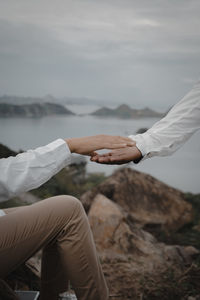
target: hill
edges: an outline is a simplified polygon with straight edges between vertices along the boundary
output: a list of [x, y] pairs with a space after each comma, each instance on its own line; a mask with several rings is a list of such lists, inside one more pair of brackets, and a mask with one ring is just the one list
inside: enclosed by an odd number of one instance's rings
[[16, 156], [17, 154], [18, 153], [12, 150], [6, 146], [0, 143], [0, 158], [6, 158], [10, 156]]
[[4, 103], [0, 103], [0, 117], [17, 117], [38, 118], [51, 115], [73, 115], [75, 114], [63, 106], [59, 104], [49, 103], [36, 103], [19, 105]]
[[109, 108], [105, 107], [99, 109], [92, 113], [90, 114], [93, 115], [103, 117], [112, 116], [110, 117], [127, 118], [137, 118], [152, 117], [156, 117], [160, 118], [164, 116], [164, 113], [160, 113], [155, 111], [148, 108], [140, 109], [133, 109], [127, 105], [125, 104], [123, 104], [114, 109]]

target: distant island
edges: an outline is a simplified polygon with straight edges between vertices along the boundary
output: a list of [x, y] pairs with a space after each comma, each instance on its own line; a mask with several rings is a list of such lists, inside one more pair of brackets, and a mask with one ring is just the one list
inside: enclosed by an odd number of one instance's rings
[[[41, 103], [54, 103], [64, 105], [75, 105], [73, 104], [80, 105], [84, 104], [91, 105], [97, 105], [99, 106], [107, 104], [108, 102], [107, 100], [103, 99], [89, 98], [82, 96], [84, 97], [72, 97], [68, 96], [62, 97], [56, 97], [50, 94], [48, 94], [42, 97], [32, 96], [22, 96], [8, 95], [4, 94], [6, 95], [0, 95], [0, 103], [18, 104], [20, 105], [24, 104]], [[111, 105], [115, 103], [113, 101], [109, 101]]]
[[[74, 104], [87, 104], [89, 103], [87, 98], [72, 98], [68, 97], [60, 99], [54, 97], [50, 95], [48, 95], [42, 98], [36, 97], [27, 97], [11, 96], [5, 95], [0, 97], [0, 118], [18, 117], [33, 118], [38, 118], [51, 115], [77, 115], [76, 112], [73, 112], [66, 108], [67, 105]], [[147, 107], [142, 109], [136, 109], [132, 108], [126, 104], [122, 104], [115, 108], [111, 108], [104, 106], [91, 113], [86, 114], [84, 113], [78, 115], [91, 115], [99, 117], [112, 117], [126, 119], [151, 118], [161, 118], [167, 113], [161, 113], [153, 110]], [[92, 100], [90, 98], [90, 104], [92, 104]], [[94, 104], [96, 103], [94, 100]]]
[[39, 103], [25, 104], [19, 105], [4, 103], [0, 103], [0, 117], [5, 117], [3, 118], [10, 117], [19, 117], [34, 118], [38, 118], [46, 116], [55, 115], [73, 115], [75, 114], [63, 106], [59, 104], [51, 103]]
[[127, 105], [125, 104], [123, 104], [114, 109], [109, 108], [105, 107], [99, 109], [92, 113], [90, 114], [92, 115], [102, 117], [109, 117], [128, 118], [137, 118], [152, 117], [156, 117], [160, 118], [164, 116], [166, 114], [157, 112], [148, 108], [140, 109], [133, 109]]

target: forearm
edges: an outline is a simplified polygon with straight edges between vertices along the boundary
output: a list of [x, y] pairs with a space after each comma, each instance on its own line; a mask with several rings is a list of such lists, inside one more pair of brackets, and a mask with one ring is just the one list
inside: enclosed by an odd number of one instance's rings
[[133, 146], [135, 143], [130, 139], [126, 137], [108, 135], [100, 134], [100, 135], [84, 137], [76, 138], [70, 138], [66, 139], [66, 143], [67, 143], [72, 153], [77, 153], [83, 155], [91, 155], [94, 151], [102, 149], [109, 149], [124, 148], [128, 146]]
[[70, 151], [65, 141], [61, 139], [59, 139], [45, 146], [19, 154], [15, 157], [11, 157], [4, 159], [0, 159], [0, 201], [4, 201], [14, 196], [19, 194], [33, 189], [38, 187], [50, 179], [54, 175], [58, 172], [65, 166], [70, 163], [70, 159], [71, 155]]
[[99, 149], [111, 149], [131, 146], [134, 144], [130, 139], [126, 137], [103, 135], [96, 135], [98, 136], [93, 136], [77, 138], [70, 138], [65, 140], [59, 139], [43, 147], [38, 148], [34, 150], [30, 150], [15, 157], [12, 157], [0, 160], [0, 201], [5, 201], [11, 197], [38, 187], [44, 183], [70, 162], [71, 153], [76, 153], [84, 155], [88, 155]]
[[191, 136], [194, 133], [200, 128], [200, 83], [197, 83], [191, 91], [179, 102], [172, 108], [165, 118], [162, 119], [153, 126], [153, 127], [143, 134], [133, 136], [129, 136], [136, 141], [136, 145], [141, 152], [144, 158], [155, 156], [163, 156], [170, 155], [180, 148]]

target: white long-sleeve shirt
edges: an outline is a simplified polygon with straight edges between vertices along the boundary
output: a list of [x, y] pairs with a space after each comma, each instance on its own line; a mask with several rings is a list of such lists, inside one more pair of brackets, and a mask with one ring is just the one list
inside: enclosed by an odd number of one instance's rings
[[[0, 159], [0, 202], [5, 201], [12, 197], [24, 192], [31, 190], [38, 187], [47, 181], [64, 167], [70, 163], [71, 157], [71, 153], [66, 143], [63, 139], [57, 139], [57, 140], [45, 146], [19, 154], [15, 157], [12, 157]], [[5, 214], [2, 209], [0, 211], [0, 216]]]
[[180, 101], [174, 106], [172, 108], [166, 116], [152, 126], [149, 130], [142, 134], [128, 136], [136, 141], [136, 146], [141, 152], [143, 157], [142, 160], [155, 156], [166, 156], [170, 155], [180, 148], [200, 127], [200, 80], [194, 86], [190, 92]]

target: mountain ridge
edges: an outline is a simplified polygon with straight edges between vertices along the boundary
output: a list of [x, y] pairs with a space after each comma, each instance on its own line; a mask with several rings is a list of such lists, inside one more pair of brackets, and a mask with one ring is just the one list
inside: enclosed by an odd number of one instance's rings
[[126, 118], [134, 118], [153, 117], [162, 117], [166, 114], [157, 112], [147, 107], [146, 107], [142, 109], [134, 109], [129, 106], [126, 104], [121, 104], [121, 105], [114, 109], [106, 107], [103, 107], [90, 114], [92, 115], [102, 117], [107, 117], [107, 116], [111, 117]]
[[20, 105], [4, 103], [0, 103], [0, 117], [6, 118], [7, 117], [19, 117], [34, 118], [38, 118], [46, 116], [55, 115], [75, 115], [75, 114], [60, 104], [50, 103], [46, 102], [48, 103], [40, 103], [24, 104]]

